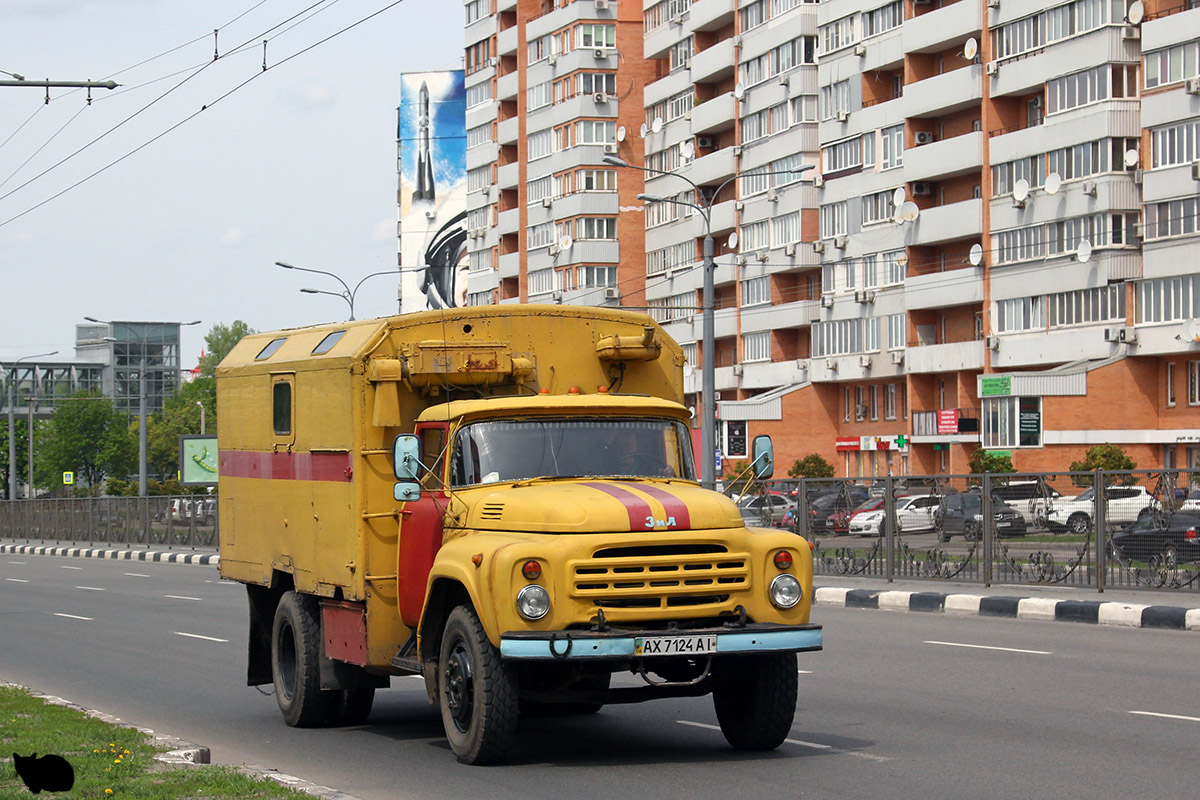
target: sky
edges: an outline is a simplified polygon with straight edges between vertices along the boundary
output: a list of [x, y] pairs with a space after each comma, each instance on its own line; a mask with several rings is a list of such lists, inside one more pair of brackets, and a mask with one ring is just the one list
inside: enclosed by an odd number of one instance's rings
[[[301, 287], [341, 292], [334, 278], [280, 269], [275, 261], [336, 273], [353, 288], [365, 275], [397, 268], [397, 117], [402, 72], [462, 69], [464, 11], [457, 0], [46, 0], [0, 0], [0, 71], [38, 81], [116, 80], [119, 89], [74, 89], [38, 88], [0, 86], [0, 361], [58, 350], [61, 357], [73, 358], [75, 326], [87, 317], [201, 323], [183, 329], [181, 364], [194, 367], [211, 326], [240, 320], [261, 331], [346, 319], [350, 307], [338, 297], [300, 293]], [[396, 279], [381, 275], [364, 282], [355, 297], [356, 318], [396, 313]]]

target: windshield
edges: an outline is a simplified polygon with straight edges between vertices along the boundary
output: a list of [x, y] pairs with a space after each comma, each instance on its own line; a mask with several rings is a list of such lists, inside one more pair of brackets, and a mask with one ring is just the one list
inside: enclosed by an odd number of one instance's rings
[[680, 421], [668, 419], [618, 418], [547, 417], [516, 420], [483, 421], [464, 426], [455, 437], [452, 458], [451, 485], [457, 487], [541, 477], [673, 477], [696, 480], [689, 428]]

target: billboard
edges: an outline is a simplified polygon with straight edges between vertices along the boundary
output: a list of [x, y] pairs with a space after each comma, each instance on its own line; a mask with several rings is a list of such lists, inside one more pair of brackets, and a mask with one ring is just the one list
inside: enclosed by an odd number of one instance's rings
[[179, 460], [180, 470], [179, 481], [181, 485], [191, 486], [216, 485], [218, 477], [218, 460], [217, 437], [213, 435], [203, 436], [185, 435], [180, 437], [180, 456]]
[[401, 274], [400, 305], [401, 313], [465, 305], [467, 261], [466, 240], [466, 131], [464, 71], [404, 73], [401, 77], [401, 103], [398, 109], [399, 215], [399, 247]]

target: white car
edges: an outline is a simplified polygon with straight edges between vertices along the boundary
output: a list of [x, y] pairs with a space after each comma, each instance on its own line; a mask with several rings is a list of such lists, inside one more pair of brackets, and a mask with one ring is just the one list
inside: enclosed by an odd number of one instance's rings
[[[929, 494], [900, 497], [895, 500], [895, 511], [898, 528], [897, 533], [902, 534], [933, 531], [935, 527], [935, 513], [941, 503], [941, 496]], [[871, 536], [882, 535], [885, 512], [881, 509], [860, 513], [850, 518], [849, 531], [850, 535]]]
[[[1106, 521], [1111, 525], [1126, 527], [1135, 522], [1140, 516], [1160, 508], [1158, 500], [1143, 486], [1111, 486], [1106, 491]], [[1047, 524], [1051, 530], [1065, 530], [1071, 533], [1082, 535], [1092, 530], [1095, 507], [1095, 488], [1090, 488], [1075, 497], [1052, 500], [1047, 513]]]

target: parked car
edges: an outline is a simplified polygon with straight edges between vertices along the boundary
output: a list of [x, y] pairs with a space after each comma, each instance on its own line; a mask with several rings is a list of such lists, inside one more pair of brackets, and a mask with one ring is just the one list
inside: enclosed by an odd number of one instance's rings
[[882, 509], [885, 500], [882, 496], [870, 496], [854, 508], [847, 510], [835, 510], [827, 519], [832, 533], [836, 535], [843, 535], [849, 533], [850, 522], [856, 516], [862, 513]]
[[1056, 490], [1037, 480], [1012, 480], [1005, 483], [993, 486], [993, 497], [1002, 500], [1021, 514], [1027, 527], [1040, 526], [1045, 524], [1049, 506], [1061, 498], [1061, 494]]
[[[967, 541], [975, 541], [981, 538], [984, 527], [982, 503], [983, 496], [981, 491], [969, 491], [943, 496], [941, 505], [935, 513], [939, 541], [945, 543], [954, 535], [962, 535]], [[1024, 536], [1027, 528], [1025, 519], [1016, 509], [993, 495], [991, 509], [996, 533], [1000, 536]]]
[[1110, 540], [1113, 556], [1125, 561], [1148, 561], [1159, 559], [1160, 563], [1173, 565], [1177, 563], [1200, 561], [1200, 513], [1176, 513], [1165, 521], [1155, 515], [1145, 514], [1127, 530], [1113, 535]]
[[[898, 528], [897, 533], [906, 534], [932, 531], [935, 527], [934, 515], [941, 502], [942, 496], [934, 494], [921, 494], [898, 497], [895, 501], [895, 511]], [[849, 526], [849, 533], [863, 536], [877, 536], [882, 533], [885, 514], [883, 507], [873, 511], [866, 511], [851, 519]]]
[[863, 502], [867, 497], [866, 488], [856, 485], [848, 485], [823, 492], [809, 502], [810, 528], [811, 533], [830, 534], [845, 533], [845, 529], [839, 531], [834, 528], [835, 515], [841, 512], [847, 512]]
[[[1144, 486], [1114, 486], [1106, 488], [1106, 521], [1123, 528], [1129, 526], [1142, 516], [1160, 508], [1159, 502]], [[1055, 500], [1050, 504], [1047, 514], [1047, 525], [1053, 531], [1066, 531], [1076, 534], [1086, 534], [1092, 530], [1096, 496], [1093, 486], [1074, 498]]]
[[773, 492], [766, 494], [748, 495], [743, 497], [737, 504], [740, 513], [744, 521], [751, 525], [781, 527], [788, 512], [794, 505], [791, 500], [780, 493]]

